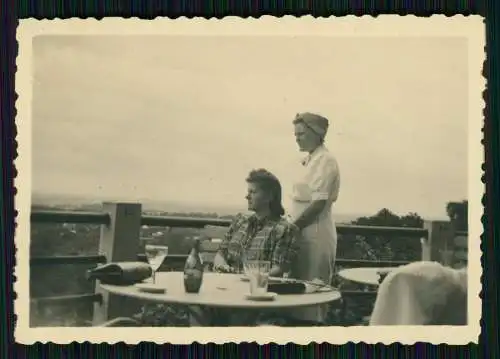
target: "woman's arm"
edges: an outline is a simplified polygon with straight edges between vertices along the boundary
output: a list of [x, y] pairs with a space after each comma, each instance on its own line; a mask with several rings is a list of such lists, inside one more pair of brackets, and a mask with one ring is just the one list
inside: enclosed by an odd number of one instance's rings
[[295, 218], [294, 224], [301, 230], [307, 227], [313, 223], [317, 219], [319, 215], [323, 210], [326, 204], [326, 200], [313, 200], [300, 216], [296, 220]]
[[234, 233], [239, 226], [242, 218], [242, 214], [238, 214], [233, 221], [221, 242], [214, 258], [214, 270], [229, 271], [230, 267], [227, 262], [227, 253], [229, 244], [232, 238]]
[[277, 236], [271, 260], [271, 265], [270, 276], [275, 276], [279, 277], [290, 271], [293, 260], [294, 262], [297, 251], [297, 239], [300, 233], [299, 228], [293, 224], [287, 223], [279, 230], [282, 231], [281, 235]]
[[[310, 204], [294, 222], [295, 225], [301, 230], [314, 223], [320, 214], [324, 209], [332, 191], [339, 185], [335, 183], [339, 181], [338, 166], [333, 158], [327, 158], [320, 164], [315, 172], [310, 184], [312, 195], [312, 200]], [[338, 189], [333, 194], [333, 200], [336, 201], [338, 194]]]

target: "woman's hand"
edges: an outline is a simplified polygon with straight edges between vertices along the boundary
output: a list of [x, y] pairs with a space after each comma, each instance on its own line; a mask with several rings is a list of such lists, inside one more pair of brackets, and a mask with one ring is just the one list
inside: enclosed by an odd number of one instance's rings
[[318, 217], [325, 207], [327, 201], [323, 200], [316, 200], [311, 202], [308, 206], [302, 213], [293, 223], [301, 230], [309, 226], [316, 221]]
[[216, 253], [214, 260], [213, 267], [215, 271], [226, 272], [226, 273], [231, 271], [231, 268], [228, 264], [224, 258], [220, 253]]

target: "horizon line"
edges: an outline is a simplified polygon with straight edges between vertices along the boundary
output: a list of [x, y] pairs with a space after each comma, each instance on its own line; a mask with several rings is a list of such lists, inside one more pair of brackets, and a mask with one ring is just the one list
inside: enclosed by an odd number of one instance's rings
[[[127, 200], [118, 198], [100, 198], [86, 195], [45, 193], [36, 193], [32, 192], [32, 205], [79, 205], [100, 204], [108, 202], [121, 202], [132, 203], [157, 202], [161, 203], [162, 201], [166, 206], [170, 203], [188, 207], [197, 207], [196, 203], [164, 199], [152, 199], [144, 198], [131, 200]], [[447, 216], [428, 216], [420, 214], [417, 212], [409, 211], [406, 213], [398, 213], [386, 207], [383, 207], [373, 213], [365, 212], [336, 212], [334, 216], [346, 216], [358, 218], [363, 217], [370, 217], [375, 215], [381, 210], [385, 208], [394, 214], [401, 217], [411, 213], [415, 213], [425, 220], [447, 220]], [[87, 202], [79, 203], [69, 203], [71, 202], [51, 204], [43, 203], [43, 200], [33, 201], [33, 196], [76, 197], [87, 200]], [[221, 204], [206, 203], [198, 205], [201, 207], [218, 207], [218, 209], [223, 209], [241, 211], [246, 211], [243, 206], [227, 204]], [[151, 208], [143, 208], [143, 211], [159, 211], [185, 213], [190, 212], [197, 212], [194, 210], [169, 210], [158, 208]], [[198, 212], [200, 213], [206, 213], [212, 211], [205, 209]], [[215, 208], [213, 212], [217, 212]]]

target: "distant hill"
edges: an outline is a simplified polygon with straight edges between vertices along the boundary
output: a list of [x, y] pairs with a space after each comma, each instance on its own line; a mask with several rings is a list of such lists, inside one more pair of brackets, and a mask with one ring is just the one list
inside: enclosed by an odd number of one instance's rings
[[32, 194], [32, 205], [40, 205], [53, 207], [57, 207], [65, 209], [78, 208], [83, 206], [88, 207], [98, 207], [104, 202], [112, 202], [141, 203], [144, 211], [157, 211], [187, 213], [195, 212], [208, 213], [217, 213], [221, 215], [233, 214], [237, 212], [245, 211], [247, 209], [241, 207], [224, 205], [203, 205], [161, 200], [141, 199], [103, 198], [91, 198], [87, 196], [82, 196], [72, 195]]
[[[32, 194], [32, 204], [34, 205], [55, 207], [68, 210], [83, 207], [90, 209], [98, 210], [103, 202], [109, 201], [138, 202], [142, 203], [143, 207], [143, 211], [149, 211], [187, 213], [216, 213], [220, 216], [227, 215], [232, 215], [239, 212], [247, 212], [246, 208], [242, 207], [227, 205], [218, 205], [194, 204], [171, 201], [146, 199], [126, 200], [114, 198], [91, 198], [87, 196], [48, 194]], [[366, 216], [370, 214], [335, 214], [336, 223], [348, 223], [362, 216]]]
[[[155, 200], [143, 198], [133, 199], [107, 198], [92, 198], [88, 196], [49, 194], [32, 194], [32, 204], [61, 208], [66, 210], [79, 208], [83, 206], [88, 210], [98, 210], [103, 202], [112, 201], [121, 202], [138, 202], [142, 203], [143, 211], [187, 213], [216, 213], [220, 216], [228, 215], [232, 215], [239, 212], [247, 212], [246, 208], [237, 206], [227, 205], [195, 204], [172, 201], [160, 200]], [[369, 217], [374, 213], [356, 213], [352, 214], [344, 213], [335, 213], [335, 218], [337, 223], [349, 223], [361, 217]], [[447, 218], [437, 218], [423, 217], [428, 220], [447, 220]]]

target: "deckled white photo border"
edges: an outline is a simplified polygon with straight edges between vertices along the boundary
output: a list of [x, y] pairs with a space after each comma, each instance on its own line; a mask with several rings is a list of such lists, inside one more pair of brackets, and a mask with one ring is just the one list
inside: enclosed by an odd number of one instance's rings
[[[245, 19], [229, 17], [222, 20], [198, 18], [194, 19], [180, 18], [175, 20], [160, 18], [153, 20], [110, 18], [99, 20], [92, 19], [42, 20], [29, 19], [21, 20], [17, 32], [19, 51], [17, 60], [16, 91], [19, 96], [16, 104], [17, 112], [16, 118], [18, 150], [19, 155], [15, 163], [18, 173], [15, 183], [18, 192], [15, 199], [16, 208], [18, 212], [15, 242], [17, 248], [14, 289], [18, 296], [14, 304], [17, 321], [15, 332], [15, 342], [26, 344], [51, 342], [61, 344], [73, 342], [110, 343], [123, 342], [134, 344], [144, 341], [173, 344], [242, 342], [307, 344], [311, 342], [339, 344], [350, 342], [412, 344], [416, 342], [459, 344], [476, 343], [480, 334], [481, 302], [479, 295], [481, 290], [480, 237], [483, 231], [481, 220], [483, 209], [481, 201], [485, 188], [481, 181], [484, 150], [481, 144], [484, 102], [482, 96], [486, 81], [481, 74], [485, 57], [485, 29], [483, 18], [476, 16], [453, 16], [435, 15], [428, 18], [409, 16], [386, 15], [375, 18], [368, 16], [359, 17], [351, 16], [314, 19], [311, 15], [299, 18], [290, 16], [279, 18], [265, 16], [259, 19]], [[468, 189], [469, 211], [469, 325], [462, 327], [417, 326], [373, 327], [368, 326], [350, 327], [281, 328], [277, 327], [213, 328], [111, 328], [52, 327], [29, 328], [29, 245], [30, 239], [32, 115], [31, 111], [32, 89], [32, 39], [35, 35], [58, 35], [112, 35], [157, 35], [210, 36], [219, 35], [230, 36], [251, 35], [255, 36], [300, 35], [332, 37], [392, 37], [415, 36], [464, 37], [468, 39], [469, 87]]]

